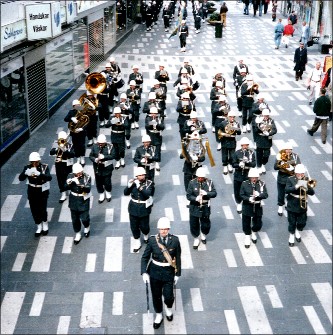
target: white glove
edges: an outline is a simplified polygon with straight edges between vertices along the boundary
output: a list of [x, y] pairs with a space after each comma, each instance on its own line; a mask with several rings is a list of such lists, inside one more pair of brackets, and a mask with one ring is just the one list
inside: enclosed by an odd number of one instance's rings
[[254, 201], [254, 197], [252, 195], [249, 199], [249, 202], [253, 203]]
[[258, 191], [254, 191], [254, 197], [258, 197], [260, 193]]
[[200, 194], [203, 195], [207, 195], [207, 192], [205, 190], [201, 190]]
[[174, 285], [176, 285], [179, 279], [179, 276], [175, 276], [174, 279]]
[[137, 179], [136, 178], [134, 182], [138, 189], [139, 186], [140, 188], [140, 181]]
[[307, 181], [305, 180], [298, 180], [297, 184], [302, 187], [307, 188]]
[[68, 184], [71, 184], [72, 182], [72, 178], [71, 180], [70, 178], [66, 180], [67, 185]]
[[98, 163], [99, 161], [99, 159], [97, 158], [95, 158], [95, 162]]
[[144, 158], [142, 158], [141, 161], [141, 163], [146, 163], [146, 159]]
[[196, 198], [196, 201], [199, 202], [201, 201], [201, 196], [199, 194]]
[[83, 130], [83, 128], [77, 128], [76, 131], [76, 133], [82, 132]]
[[129, 180], [127, 185], [129, 189], [131, 186], [132, 188], [133, 182], [133, 180]]
[[149, 283], [150, 279], [149, 281], [150, 276], [146, 273], [143, 273], [142, 277], [145, 284], [146, 282], [146, 284]]
[[265, 136], [269, 136], [269, 132], [268, 131], [264, 131], [263, 133]]
[[79, 181], [77, 177], [73, 177], [75, 178], [72, 178], [72, 182], [77, 183], [75, 184], [79, 184]]
[[26, 168], [25, 175], [30, 176], [32, 175], [32, 172], [30, 168], [28, 168], [27, 170]]
[[113, 124], [117, 124], [119, 119], [117, 118], [112, 118], [111, 123]]
[[99, 154], [98, 157], [99, 161], [100, 160], [104, 159], [104, 155], [103, 154]]
[[41, 175], [40, 174], [40, 172], [34, 167], [32, 168], [31, 169], [31, 174], [37, 176]]
[[295, 186], [295, 189], [299, 189], [299, 188], [301, 185], [297, 183]]
[[74, 122], [76, 124], [78, 121], [76, 117], [71, 117], [72, 122]]
[[289, 171], [293, 171], [294, 169], [295, 168], [291, 165], [287, 168], [285, 168]]
[[196, 129], [196, 127], [195, 126], [191, 126], [190, 130], [193, 131], [197, 130]]
[[242, 160], [239, 164], [239, 167], [243, 169], [245, 166], [245, 164]]
[[198, 156], [196, 155], [191, 155], [191, 157], [193, 161], [197, 161], [198, 160]]

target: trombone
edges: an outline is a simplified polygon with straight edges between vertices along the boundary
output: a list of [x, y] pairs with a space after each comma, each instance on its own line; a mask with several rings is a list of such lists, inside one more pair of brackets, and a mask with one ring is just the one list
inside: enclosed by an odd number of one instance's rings
[[307, 209], [307, 188], [310, 187], [312, 188], [316, 187], [317, 183], [317, 181], [316, 180], [311, 178], [307, 168], [306, 169], [306, 170], [308, 177], [305, 177], [303, 180], [307, 182], [307, 187], [301, 186], [300, 185], [299, 191], [300, 207], [303, 209]]

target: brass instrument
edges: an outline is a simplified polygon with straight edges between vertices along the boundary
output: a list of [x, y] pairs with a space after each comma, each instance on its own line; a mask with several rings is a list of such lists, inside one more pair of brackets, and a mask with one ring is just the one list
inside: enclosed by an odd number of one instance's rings
[[291, 160], [291, 154], [286, 152], [286, 150], [285, 149], [281, 149], [277, 155], [277, 157], [276, 157], [278, 161], [277, 165], [278, 167], [281, 171], [290, 175], [294, 175], [294, 170], [290, 171], [288, 169], [292, 164], [292, 166], [296, 165], [296, 162]]
[[258, 126], [261, 131], [264, 132], [270, 132], [272, 129], [272, 125], [266, 121], [264, 120], [260, 122], [259, 126]]
[[87, 77], [85, 81], [85, 85], [87, 89], [95, 94], [98, 94], [102, 92], [106, 87], [106, 80], [102, 74], [100, 73], [94, 72], [90, 74]]
[[233, 123], [228, 122], [225, 128], [223, 133], [222, 129], [219, 129], [217, 133], [218, 139], [220, 139], [227, 134], [227, 136], [230, 135], [234, 135], [236, 131], [236, 129], [234, 127]]
[[57, 142], [57, 143], [60, 148], [63, 148], [67, 145], [68, 141], [66, 137], [66, 139], [64, 138], [59, 138]]
[[247, 92], [249, 95], [253, 95], [255, 93], [252, 91], [257, 90], [259, 89], [259, 84], [255, 83], [249, 88], [248, 88]]
[[[307, 188], [300, 186], [299, 191], [300, 206], [302, 209], [306, 209], [307, 207]], [[307, 187], [311, 187], [312, 188], [316, 187], [317, 183], [316, 179], [311, 179], [311, 178], [307, 169], [306, 168], [308, 176], [309, 177], [304, 177], [303, 180], [307, 182]]]

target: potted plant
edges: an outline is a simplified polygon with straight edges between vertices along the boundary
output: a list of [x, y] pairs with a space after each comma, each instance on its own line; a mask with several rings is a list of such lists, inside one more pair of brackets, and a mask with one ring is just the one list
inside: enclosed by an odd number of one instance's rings
[[221, 17], [219, 13], [215, 12], [211, 14], [208, 19], [208, 23], [212, 25], [215, 25], [217, 21], [218, 22], [221, 22]]
[[212, 13], [215, 12], [216, 8], [215, 7], [215, 3], [211, 2], [207, 2], [208, 12], [208, 13]]

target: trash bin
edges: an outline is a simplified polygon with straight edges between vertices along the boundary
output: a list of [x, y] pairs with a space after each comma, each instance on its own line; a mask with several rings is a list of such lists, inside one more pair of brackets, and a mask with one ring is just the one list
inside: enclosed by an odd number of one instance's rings
[[217, 22], [215, 25], [215, 38], [222, 38], [222, 22]]

